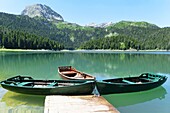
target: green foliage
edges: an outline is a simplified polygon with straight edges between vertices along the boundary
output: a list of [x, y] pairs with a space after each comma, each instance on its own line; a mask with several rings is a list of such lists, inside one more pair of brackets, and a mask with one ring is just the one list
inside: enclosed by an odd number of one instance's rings
[[123, 21], [111, 26], [109, 26], [107, 27], [107, 31], [111, 33], [116, 33], [130, 37], [132, 37], [138, 40], [138, 45], [135, 45], [139, 48], [136, 48], [142, 50], [153, 49], [164, 49], [168, 50], [168, 46], [170, 43], [170, 29], [169, 27], [165, 28], [160, 28], [152, 24], [150, 24], [146, 22], [129, 22]]
[[120, 45], [120, 49], [123, 50], [127, 47], [126, 46], [124, 42], [121, 42]]
[[[75, 49], [79, 48], [88, 49], [129, 49], [131, 48], [143, 50], [150, 49], [163, 49], [170, 50], [170, 28], [159, 28], [158, 26], [145, 22], [140, 22], [122, 21], [111, 25], [105, 28], [80, 26], [76, 24], [65, 22], [54, 23], [50, 22], [45, 19], [36, 17], [37, 18], [29, 18], [28, 16], [12, 15], [13, 14], [0, 13], [0, 26], [2, 30], [0, 32], [0, 47], [4, 47], [13, 48], [17, 46], [24, 48], [30, 44], [29, 48], [39, 48], [43, 47], [40, 44], [41, 44], [47, 48], [54, 47], [59, 48], [63, 48], [60, 44], [61, 44], [67, 49]], [[56, 41], [60, 43], [53, 46]], [[46, 36], [48, 38], [42, 38]], [[48, 41], [48, 44], [44, 43]], [[29, 42], [27, 44], [24, 42]], [[39, 44], [37, 47], [36, 44]], [[29, 39], [26, 38], [29, 37]]]
[[[44, 37], [48, 37], [48, 38], [59, 42], [60, 43], [64, 44], [64, 47], [67, 49], [73, 49], [77, 48], [84, 42], [90, 40], [93, 36], [93, 38], [104, 37], [106, 33], [103, 32], [105, 31], [101, 28], [83, 27], [76, 24], [73, 24], [65, 22], [53, 23], [41, 18], [35, 17], [37, 18], [29, 18], [28, 16], [12, 15], [13, 14], [0, 13], [0, 26], [2, 26], [12, 30], [17, 30], [28, 33], [33, 34]], [[74, 41], [73, 39], [74, 36]]]
[[111, 36], [104, 38], [97, 39], [95, 40], [91, 40], [85, 43], [80, 46], [80, 49], [112, 49], [123, 50], [130, 49], [132, 48], [137, 49], [138, 42], [135, 38], [125, 37], [127, 36], [122, 36], [118, 35], [120, 36]]
[[0, 27], [0, 46], [4, 48], [13, 49], [41, 49], [58, 50], [63, 49], [63, 46], [58, 43], [58, 42], [51, 40], [47, 38], [45, 38], [31, 34], [19, 31], [11, 30], [8, 29], [3, 27]]

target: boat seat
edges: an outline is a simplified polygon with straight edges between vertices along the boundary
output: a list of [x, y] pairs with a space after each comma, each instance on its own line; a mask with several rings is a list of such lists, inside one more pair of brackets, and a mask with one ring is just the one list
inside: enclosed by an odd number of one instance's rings
[[54, 83], [51, 83], [47, 86], [58, 86], [58, 83], [56, 82], [52, 82]]
[[150, 76], [148, 76], [149, 78], [154, 79], [156, 77]]
[[24, 86], [30, 83], [33, 83], [31, 82], [21, 82], [23, 83], [18, 83], [18, 86]]
[[75, 83], [58, 83], [59, 86], [70, 86], [75, 85]]
[[133, 82], [123, 79], [122, 81], [127, 83], [130, 84], [135, 84], [135, 82]]
[[145, 80], [146, 80], [150, 82], [150, 81], [153, 82], [159, 80], [157, 79], [144, 78], [139, 78]]
[[14, 82], [10, 83], [10, 85], [14, 86], [19, 84], [21, 82]]
[[67, 74], [76, 74], [76, 72], [74, 71], [65, 71], [60, 73]]
[[82, 74], [78, 73], [77, 73], [75, 77], [76, 78], [84, 78], [84, 76]]

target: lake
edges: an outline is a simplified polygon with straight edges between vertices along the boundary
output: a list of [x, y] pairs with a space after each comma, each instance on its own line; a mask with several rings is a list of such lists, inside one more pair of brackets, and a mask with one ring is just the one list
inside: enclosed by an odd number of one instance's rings
[[[60, 79], [57, 70], [58, 66], [70, 65], [81, 71], [94, 75], [97, 79], [114, 78], [131, 76], [135, 76], [140, 74], [144, 72], [148, 72], [159, 73], [164, 74], [169, 77], [165, 84], [158, 88], [146, 91], [133, 93], [119, 94], [103, 95], [106, 99], [122, 113], [169, 113], [170, 107], [170, 52], [123, 52], [101, 51], [73, 51], [69, 52], [0, 52], [0, 81], [15, 75], [30, 75], [36, 79]], [[43, 113], [45, 96], [37, 96], [20, 94], [8, 91], [0, 87], [0, 113], [25, 113], [29, 112], [34, 113]]]

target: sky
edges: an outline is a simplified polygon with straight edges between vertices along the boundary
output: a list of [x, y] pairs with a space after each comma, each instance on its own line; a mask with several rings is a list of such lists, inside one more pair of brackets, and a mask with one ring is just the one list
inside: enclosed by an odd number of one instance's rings
[[19, 15], [25, 7], [30, 5], [37, 4], [41, 4], [46, 5], [50, 7], [64, 18], [65, 21], [82, 25], [85, 25], [90, 23], [94, 23], [98, 24], [107, 22], [111, 22], [115, 23], [123, 20], [128, 21], [145, 21], [154, 24], [158, 25], [160, 27], [170, 27], [170, 0], [0, 0], [0, 12], [2, 12]]

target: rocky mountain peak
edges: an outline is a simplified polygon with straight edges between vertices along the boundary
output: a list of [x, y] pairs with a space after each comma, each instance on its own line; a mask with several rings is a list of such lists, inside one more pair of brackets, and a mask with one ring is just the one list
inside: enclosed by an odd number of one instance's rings
[[47, 19], [49, 21], [56, 22], [60, 21], [64, 21], [63, 17], [59, 14], [53, 10], [48, 6], [40, 4], [34, 4], [36, 5], [27, 6], [21, 13], [21, 15], [27, 15], [32, 18], [35, 17], [39, 17]]

